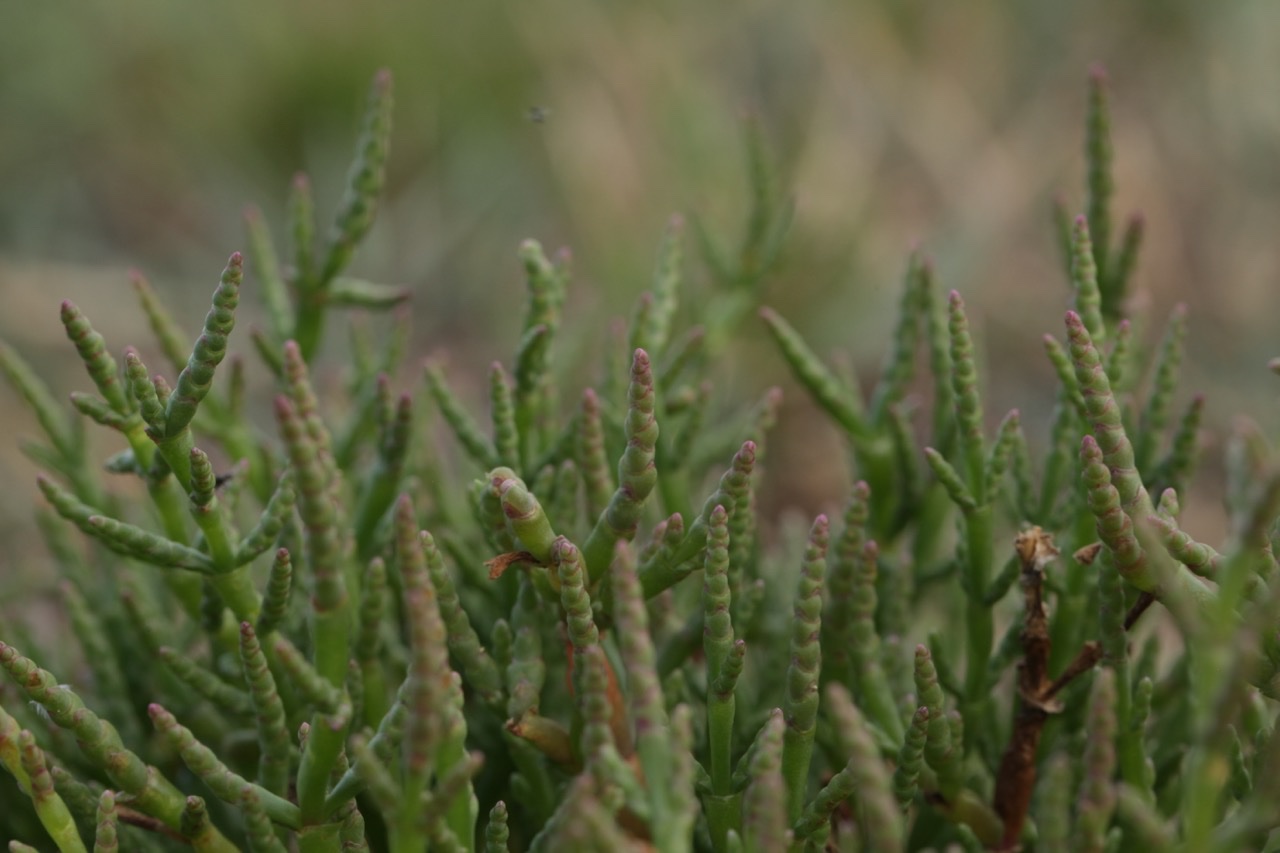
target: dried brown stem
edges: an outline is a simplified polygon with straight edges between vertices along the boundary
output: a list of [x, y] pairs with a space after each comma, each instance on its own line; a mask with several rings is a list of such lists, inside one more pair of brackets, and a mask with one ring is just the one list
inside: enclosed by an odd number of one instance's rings
[[[1004, 822], [1003, 835], [996, 850], [1017, 851], [1036, 781], [1036, 756], [1044, 726], [1049, 716], [1060, 712], [1062, 707], [1056, 696], [1071, 681], [1094, 666], [1103, 654], [1098, 642], [1087, 642], [1061, 675], [1051, 681], [1047, 672], [1051, 646], [1047, 611], [1043, 599], [1045, 567], [1059, 554], [1049, 534], [1038, 527], [1032, 527], [1017, 536], [1014, 546], [1020, 562], [1025, 611], [1022, 635], [1023, 658], [1018, 665], [1018, 704], [1012, 734], [999, 768], [994, 795], [994, 809]], [[1074, 556], [1087, 565], [1097, 554], [1090, 549], [1083, 549]]]
[[1019, 534], [1014, 546], [1021, 565], [1021, 579], [1025, 602], [1024, 624], [1021, 636], [1024, 656], [1018, 667], [1018, 687], [1019, 701], [1012, 734], [999, 768], [994, 795], [994, 808], [1005, 824], [998, 850], [1016, 850], [1028, 811], [1036, 774], [1035, 758], [1045, 722], [1056, 707], [1047, 707], [1042, 695], [1047, 686], [1047, 665], [1051, 649], [1047, 613], [1043, 600], [1044, 569], [1059, 552], [1053, 545], [1051, 535], [1036, 526]]
[[186, 844], [188, 840], [185, 836], [166, 825], [159, 819], [134, 810], [117, 803], [117, 814], [120, 822], [163, 835], [173, 840]]
[[1152, 593], [1146, 592], [1141, 592], [1129, 610], [1124, 619], [1123, 626], [1125, 631], [1129, 631], [1133, 626], [1141, 615], [1154, 603], [1156, 599]]
[[1059, 692], [1078, 676], [1090, 670], [1103, 656], [1102, 646], [1097, 641], [1087, 641], [1076, 656], [1068, 665], [1064, 671], [1048, 688], [1043, 695], [1046, 699], [1050, 699]]

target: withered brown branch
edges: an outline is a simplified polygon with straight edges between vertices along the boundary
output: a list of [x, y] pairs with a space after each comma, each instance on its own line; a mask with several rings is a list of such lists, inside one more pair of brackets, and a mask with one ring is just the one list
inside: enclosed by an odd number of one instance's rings
[[180, 833], [172, 829], [157, 818], [153, 817], [123, 806], [117, 805], [118, 818], [120, 822], [163, 835], [171, 839], [189, 845], [188, 839]]
[[1140, 617], [1156, 600], [1155, 596], [1151, 593], [1145, 591], [1140, 593], [1126, 615], [1123, 624], [1124, 631], [1129, 631]]
[[[1143, 613], [1157, 600], [1151, 592], [1142, 591], [1130, 608], [1124, 619], [1123, 628], [1126, 632], [1130, 630]], [[1103, 550], [1103, 543], [1096, 542], [1078, 549], [1072, 556], [1080, 565], [1092, 565]]]
[[532, 553], [525, 551], [517, 551], [504, 553], [487, 560], [485, 564], [489, 571], [489, 580], [497, 580], [513, 565], [527, 564], [542, 565]]
[[[1059, 676], [1051, 680], [1047, 671], [1051, 648], [1047, 611], [1043, 598], [1045, 568], [1059, 554], [1050, 534], [1035, 526], [1020, 533], [1014, 544], [1021, 568], [1021, 581], [1025, 600], [1022, 636], [1023, 658], [1017, 666], [1018, 705], [1010, 742], [1002, 759], [995, 787], [994, 808], [1005, 824], [998, 850], [1012, 851], [1017, 849], [1036, 780], [1036, 756], [1044, 726], [1049, 716], [1060, 712], [1062, 707], [1056, 695], [1074, 679], [1093, 668], [1102, 656], [1101, 645], [1093, 641], [1087, 642]], [[1100, 552], [1100, 545], [1081, 549], [1073, 556], [1083, 565], [1091, 565]]]
[[1057, 679], [1044, 691], [1043, 698], [1048, 699], [1053, 697], [1078, 676], [1092, 669], [1103, 656], [1102, 646], [1096, 641], [1087, 641]]
[[1047, 706], [1043, 694], [1048, 686], [1047, 667], [1051, 646], [1046, 609], [1043, 600], [1044, 572], [1046, 565], [1059, 553], [1052, 541], [1052, 536], [1037, 526], [1020, 533], [1014, 544], [1020, 564], [1025, 607], [1022, 635], [1023, 657], [1017, 668], [1017, 685], [1019, 700], [1010, 742], [1001, 761], [994, 794], [994, 808], [1003, 821], [1003, 833], [998, 850], [1016, 850], [1029, 807], [1036, 774], [1035, 759], [1044, 724], [1054, 707]]

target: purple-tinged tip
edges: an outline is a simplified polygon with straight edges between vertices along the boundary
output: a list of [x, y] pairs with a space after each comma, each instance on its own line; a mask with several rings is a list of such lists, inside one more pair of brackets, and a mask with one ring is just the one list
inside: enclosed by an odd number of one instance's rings
[[918, 657], [930, 657], [930, 652], [926, 645], [922, 644], [918, 644], [915, 648], [915, 655]]
[[1090, 455], [1100, 452], [1099, 446], [1095, 437], [1090, 434], [1086, 434], [1081, 441], [1081, 445], [1082, 453]]
[[60, 305], [60, 310], [64, 318], [70, 313], [76, 310], [75, 304], [70, 299], [63, 299]]
[[235, 250], [231, 255], [228, 261], [228, 266], [233, 267], [242, 267], [243, 259], [241, 252]]
[[388, 68], [384, 68], [378, 70], [375, 77], [375, 85], [381, 89], [385, 89], [391, 86], [393, 79], [392, 71]]
[[1089, 77], [1091, 82], [1097, 84], [1105, 84], [1109, 76], [1105, 66], [1100, 62], [1094, 62], [1089, 69]]
[[1083, 327], [1083, 323], [1079, 314], [1074, 310], [1068, 310], [1065, 315], [1065, 323], [1069, 329], [1073, 329], [1077, 327]]
[[1188, 305], [1184, 302], [1179, 302], [1174, 305], [1173, 312], [1174, 317], [1180, 319], [1186, 316], [1188, 312]]
[[953, 289], [949, 293], [948, 297], [949, 305], [954, 308], [957, 307], [963, 307], [963, 300], [958, 290]]
[[1129, 331], [1131, 327], [1131, 321], [1126, 318], [1120, 321], [1117, 328], [1117, 334], [1123, 334]]
[[757, 312], [759, 317], [767, 322], [773, 322], [777, 317], [777, 313], [771, 308], [767, 306], [762, 306]]
[[158, 703], [150, 703], [147, 708], [148, 712], [152, 719], [165, 715], [168, 713], [164, 707]]
[[671, 215], [668, 220], [668, 227], [673, 230], [679, 230], [684, 228], [685, 224], [685, 218], [681, 213], [677, 212]]
[[291, 180], [292, 186], [295, 191], [302, 192], [310, 189], [310, 180], [308, 174], [303, 171], [298, 171], [293, 176]]
[[551, 547], [551, 553], [553, 561], [558, 562], [563, 562], [571, 560], [576, 557], [578, 549], [567, 537], [561, 535], [556, 537]]
[[1078, 214], [1074, 219], [1074, 225], [1076, 229], [1088, 229], [1088, 224], [1087, 217], [1083, 214]]

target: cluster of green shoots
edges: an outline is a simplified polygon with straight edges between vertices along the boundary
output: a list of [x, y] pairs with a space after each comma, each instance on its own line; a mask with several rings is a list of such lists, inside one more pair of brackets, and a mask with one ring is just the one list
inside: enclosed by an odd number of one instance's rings
[[[23, 447], [47, 472], [38, 482], [50, 508], [37, 516], [59, 570], [71, 643], [40, 650], [16, 613], [0, 625], [1, 830], [13, 850], [406, 851], [817, 851], [984, 850], [1264, 850], [1280, 818], [1280, 738], [1274, 734], [1280, 687], [1280, 578], [1272, 545], [1280, 512], [1280, 463], [1255, 426], [1241, 426], [1228, 451], [1229, 539], [1219, 552], [1179, 527], [1179, 498], [1192, 476], [1203, 398], [1173, 417], [1185, 314], [1176, 310], [1152, 359], [1123, 311], [1142, 231], [1135, 219], [1112, 249], [1109, 139], [1103, 78], [1091, 80], [1087, 216], [1060, 219], [1075, 309], [1045, 345], [1062, 383], [1045, 452], [1033, 458], [1015, 410], [987, 437], [968, 322], [960, 295], [940, 299], [929, 259], [912, 256], [892, 348], [868, 402], [842, 373], [829, 369], [775, 311], [759, 312], [797, 378], [846, 434], [858, 480], [839, 521], [779, 527], [776, 548], [757, 535], [756, 492], [780, 392], [712, 423], [714, 358], [755, 306], [790, 220], [754, 135], [750, 150], [753, 199], [741, 250], [729, 258], [696, 228], [717, 287], [699, 324], [677, 333], [677, 309], [685, 295], [682, 222], [673, 220], [626, 334], [609, 341], [599, 385], [569, 395], [557, 360], [571, 264], [528, 241], [520, 250], [528, 289], [522, 334], [511, 361], [490, 367], [488, 424], [466, 409], [438, 363], [406, 378], [407, 313], [393, 309], [382, 347], [357, 323], [344, 405], [321, 402], [309, 373], [331, 308], [397, 309], [408, 292], [342, 276], [374, 216], [390, 135], [390, 77], [378, 76], [346, 193], [327, 240], [317, 240], [307, 181], [296, 180], [289, 214], [292, 260], [282, 265], [260, 215], [247, 216], [250, 268], [270, 326], [251, 335], [260, 360], [275, 377], [274, 431], [254, 427], [240, 358], [227, 356], [244, 275], [240, 254], [230, 258], [195, 346], [141, 278], [136, 291], [176, 380], [171, 382], [126, 347], [122, 366], [79, 308], [63, 302], [62, 322], [98, 393], [73, 393], [71, 414], [12, 349], [0, 347], [0, 367], [36, 413], [47, 441]], [[124, 446], [104, 470], [142, 481], [132, 505], [106, 488], [82, 434], [87, 419], [112, 430]], [[931, 424], [917, 424], [915, 364], [923, 344], [932, 370]]]

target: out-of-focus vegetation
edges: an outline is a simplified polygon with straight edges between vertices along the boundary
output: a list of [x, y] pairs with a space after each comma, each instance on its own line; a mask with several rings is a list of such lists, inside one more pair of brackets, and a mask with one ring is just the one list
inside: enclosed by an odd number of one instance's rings
[[[73, 370], [50, 298], [70, 296], [95, 318], [108, 340], [141, 340], [125, 271], [143, 269], [180, 316], [198, 316], [210, 285], [208, 272], [245, 241], [235, 213], [253, 201], [277, 224], [295, 169], [315, 175], [320, 209], [332, 209], [368, 75], [381, 64], [396, 71], [399, 92], [387, 203], [354, 269], [370, 278], [413, 285], [419, 346], [454, 352], [456, 364], [484, 364], [494, 340], [517, 335], [519, 318], [507, 309], [520, 277], [513, 249], [526, 235], [574, 249], [576, 313], [624, 314], [649, 279], [654, 236], [671, 210], [695, 215], [724, 243], [738, 232], [747, 202], [741, 116], [755, 114], [779, 166], [779, 190], [795, 193], [797, 212], [784, 263], [765, 288], [819, 349], [843, 348], [864, 365], [878, 362], [908, 245], [919, 239], [935, 257], [941, 283], [966, 291], [990, 373], [992, 412], [1041, 399], [1047, 414], [1055, 385], [1038, 345], [1069, 296], [1048, 217], [1052, 198], [1061, 191], [1075, 210], [1082, 203], [1081, 128], [1085, 69], [1099, 60], [1111, 71], [1119, 209], [1144, 212], [1148, 237], [1136, 282], [1160, 319], [1175, 300], [1191, 304], [1188, 387], [1210, 391], [1216, 411], [1273, 412], [1264, 364], [1275, 348], [1266, 320], [1277, 315], [1280, 112], [1280, 10], [1261, 2], [906, 3], [603, 4], [558, 0], [536, 4], [344, 2], [179, 4], [126, 0], [106, 5], [7, 4], [0, 20], [0, 334], [32, 356]], [[773, 499], [812, 509], [842, 494], [841, 472], [813, 465], [810, 478], [795, 474], [838, 440], [792, 393], [773, 452], [793, 489]], [[1, 448], [0, 535], [29, 526], [33, 472], [8, 441]], [[785, 379], [775, 356], [763, 345], [738, 356]], [[5, 412], [5, 432], [31, 433], [25, 412]], [[248, 295], [248, 322], [261, 307]]]

